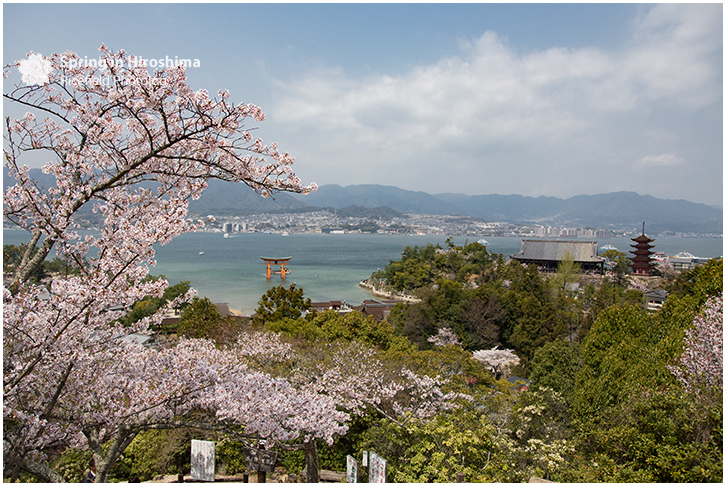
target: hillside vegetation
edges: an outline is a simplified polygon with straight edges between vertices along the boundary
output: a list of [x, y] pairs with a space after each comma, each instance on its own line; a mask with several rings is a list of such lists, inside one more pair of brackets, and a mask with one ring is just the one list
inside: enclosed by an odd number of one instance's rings
[[[372, 365], [382, 377], [395, 378], [403, 369], [435, 381], [443, 394], [456, 399], [429, 418], [394, 411], [403, 404], [415, 411], [422, 396], [412, 388], [401, 388], [394, 403], [365, 406], [351, 421], [348, 432], [330, 445], [319, 443], [317, 452], [321, 469], [343, 470], [347, 454], [360, 458], [362, 450], [372, 450], [388, 460], [388, 482], [526, 481], [533, 476], [564, 482], [722, 482], [722, 365], [702, 356], [696, 365], [684, 350], [702, 354], [703, 329], [722, 333], [723, 260], [714, 260], [665, 283], [672, 294], [661, 311], [651, 313], [644, 308], [643, 293], [605, 280], [576, 292], [567, 291], [583, 277], [575, 266], [563, 264], [557, 273], [546, 275], [489, 252], [477, 242], [458, 247], [450, 241], [444, 246], [405, 247], [401, 257], [373, 276], [396, 289], [417, 294], [421, 303], [397, 306], [387, 321], [379, 322], [354, 312], [342, 316], [332, 311], [304, 314], [309, 305], [298, 288], [275, 287], [262, 299], [256, 320], [248, 324], [238, 323], [234, 334], [229, 319], [215, 326], [201, 310], [211, 304], [196, 300], [183, 313], [184, 328], [198, 337], [212, 337], [219, 346], [234, 346], [238, 335], [262, 330], [275, 333], [295, 348], [295, 362], [255, 363], [266, 372], [289, 378], [302, 371], [318, 373], [344, 356], [369, 356], [363, 361], [351, 361], [350, 377]], [[191, 437], [217, 440], [219, 467], [227, 473], [246, 471], [240, 452], [242, 444], [226, 434], [173, 430], [140, 433], [114, 471], [116, 479], [182, 471], [189, 467], [188, 441]], [[299, 475], [306, 461], [302, 451], [286, 451], [277, 467]], [[501, 366], [483, 357], [511, 349], [517, 357]], [[59, 466], [83, 452], [68, 450], [56, 461]], [[338, 377], [341, 386], [360, 387], [343, 373]]]

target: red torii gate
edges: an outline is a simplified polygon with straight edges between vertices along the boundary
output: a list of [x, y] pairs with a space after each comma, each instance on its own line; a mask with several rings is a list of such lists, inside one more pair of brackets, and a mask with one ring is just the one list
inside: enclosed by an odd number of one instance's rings
[[[286, 272], [284, 265], [293, 257], [274, 258], [270, 257], [261, 257], [261, 258], [266, 266], [266, 275], [267, 279], [271, 279], [271, 275], [274, 273], [279, 273], [284, 280], [286, 276]], [[272, 265], [280, 265], [280, 271], [272, 271]], [[288, 269], [287, 273], [289, 273]]]

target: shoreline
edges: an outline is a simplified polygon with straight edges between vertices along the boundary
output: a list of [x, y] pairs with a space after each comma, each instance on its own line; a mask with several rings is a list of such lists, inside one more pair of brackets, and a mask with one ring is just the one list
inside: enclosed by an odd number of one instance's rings
[[379, 288], [372, 284], [368, 280], [364, 280], [359, 282], [359, 286], [365, 289], [373, 294], [374, 296], [383, 297], [393, 300], [400, 300], [413, 303], [417, 303], [421, 302], [421, 300], [409, 294], [398, 292], [393, 292], [389, 291]]

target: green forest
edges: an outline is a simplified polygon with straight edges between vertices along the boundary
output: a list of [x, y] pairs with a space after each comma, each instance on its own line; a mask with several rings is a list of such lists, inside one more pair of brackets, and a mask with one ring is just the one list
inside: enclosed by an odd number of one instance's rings
[[[490, 252], [478, 242], [456, 247], [450, 240], [445, 246], [406, 247], [399, 258], [371, 276], [382, 285], [418, 297], [418, 303], [396, 305], [381, 323], [359, 313], [313, 312], [302, 288], [277, 286], [262, 297], [253, 320], [222, 318], [208, 299], [196, 298], [183, 309], [177, 329], [159, 329], [166, 335], [213, 339], [218, 347], [234, 346], [240, 333], [264, 330], [276, 333], [293, 346], [306, 367], [324, 366], [330, 349], [363, 349], [378, 361], [384, 373], [404, 369], [439, 380], [443, 391], [458, 396], [452, 406], [425, 420], [410, 414], [402, 418], [370, 406], [354, 415], [347, 433], [331, 444], [316, 443], [320, 469], [344, 471], [347, 454], [360, 459], [362, 451], [374, 451], [388, 461], [388, 482], [527, 482], [533, 477], [559, 482], [723, 482], [722, 360], [703, 349], [706, 337], [722, 341], [723, 259], [659, 280], [670, 295], [660, 311], [647, 311], [643, 292], [629, 288], [627, 275], [597, 278], [584, 275], [574, 262], [562, 262], [557, 272], [547, 274]], [[217, 441], [217, 468], [226, 474], [245, 473], [241, 442], [232, 434], [186, 429], [141, 431], [114, 467], [111, 480], [151, 479], [160, 474], [189, 473], [189, 439], [207, 439]], [[70, 481], [80, 481], [91, 452], [69, 448], [50, 459], [54, 468]], [[168, 297], [141, 301], [126, 318], [131, 322], [155, 311], [165, 299], [185, 293], [188, 282], [170, 288]], [[302, 451], [282, 450], [277, 469], [300, 475], [306, 461]], [[510, 351], [518, 358], [501, 365], [475, 357], [481, 350]], [[265, 372], [285, 376], [288, 364], [257, 363]]]

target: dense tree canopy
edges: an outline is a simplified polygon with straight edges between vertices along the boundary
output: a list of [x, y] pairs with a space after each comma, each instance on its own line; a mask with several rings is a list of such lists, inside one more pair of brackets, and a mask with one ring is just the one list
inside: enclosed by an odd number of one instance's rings
[[256, 312], [256, 320], [263, 322], [273, 322], [285, 319], [295, 319], [301, 316], [301, 314], [310, 308], [311, 302], [309, 298], [304, 297], [304, 290], [292, 284], [287, 288], [281, 285], [273, 287], [269, 290], [260, 298]]
[[[433, 259], [426, 260], [426, 252], [406, 250], [401, 257], [437, 270], [427, 282], [413, 290], [422, 302], [393, 311], [390, 318], [395, 330], [425, 349], [438, 342], [441, 335], [452, 331], [465, 349], [488, 335], [486, 350], [497, 344], [512, 347], [525, 366], [520, 371], [531, 380], [529, 388], [504, 415], [509, 417], [507, 433], [511, 451], [521, 446], [528, 452], [517, 457], [528, 471], [563, 481], [706, 481], [722, 481], [722, 325], [723, 261], [719, 258], [680, 274], [667, 287], [672, 293], [662, 311], [647, 311], [642, 291], [628, 287], [627, 271], [612, 283], [606, 279], [572, 294], [564, 284], [576, 273], [564, 268], [548, 279], [531, 267], [497, 261], [497, 265], [474, 267], [468, 277], [451, 279], [440, 260], [445, 251], [433, 248]], [[408, 456], [408, 466], [400, 465], [400, 478], [412, 481], [453, 479], [446, 452], [439, 445], [457, 435], [449, 430], [440, 438], [399, 438], [418, 444], [409, 451], [425, 454]], [[505, 471], [507, 466], [502, 462], [499, 480], [513, 480]], [[427, 468], [422, 458], [436, 457], [435, 467]], [[496, 423], [496, 415], [489, 415], [484, 423]], [[457, 260], [448, 254], [448, 263]], [[478, 474], [487, 469], [481, 465]]]

